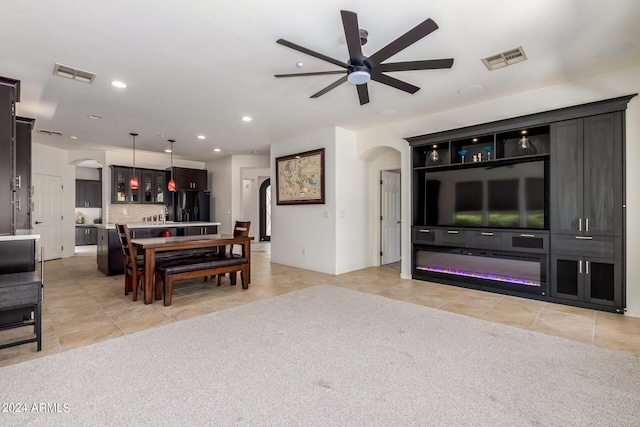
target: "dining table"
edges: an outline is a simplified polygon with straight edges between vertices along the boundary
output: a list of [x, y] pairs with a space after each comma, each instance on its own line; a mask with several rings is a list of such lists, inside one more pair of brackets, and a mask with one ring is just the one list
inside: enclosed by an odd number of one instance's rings
[[247, 284], [250, 283], [250, 243], [253, 237], [241, 236], [236, 236], [229, 234], [206, 234], [202, 235], [174, 236], [132, 239], [131, 244], [136, 253], [136, 255], [142, 253], [144, 258], [144, 304], [152, 304], [153, 296], [156, 252], [167, 251], [192, 250], [217, 247], [223, 252], [227, 245], [241, 245], [243, 248], [243, 254], [247, 258], [249, 266], [249, 272], [247, 279]]

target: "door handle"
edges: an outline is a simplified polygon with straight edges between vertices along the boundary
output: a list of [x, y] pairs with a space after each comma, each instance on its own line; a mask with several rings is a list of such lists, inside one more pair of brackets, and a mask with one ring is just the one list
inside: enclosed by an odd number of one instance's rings
[[36, 226], [38, 224], [44, 223], [41, 221], [35, 221]]

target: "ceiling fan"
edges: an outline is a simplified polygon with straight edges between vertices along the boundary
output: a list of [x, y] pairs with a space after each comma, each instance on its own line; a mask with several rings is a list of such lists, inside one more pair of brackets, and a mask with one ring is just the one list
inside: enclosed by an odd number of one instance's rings
[[[317, 98], [321, 96], [347, 81], [356, 86], [360, 104], [363, 105], [369, 103], [369, 96], [367, 82], [372, 80], [412, 94], [417, 92], [420, 88], [382, 73], [387, 72], [451, 68], [454, 62], [453, 58], [387, 63], [381, 63], [439, 28], [432, 19], [427, 19], [372, 55], [367, 58], [362, 52], [362, 46], [366, 43], [368, 34], [366, 30], [359, 29], [358, 25], [357, 14], [353, 12], [342, 10], [341, 13], [349, 55], [349, 59], [346, 63], [311, 50], [283, 39], [278, 39], [277, 43], [306, 54], [339, 66], [347, 70], [346, 75], [313, 95], [310, 98]], [[291, 77], [325, 75], [332, 74], [344, 74], [345, 70], [285, 74], [278, 74], [274, 77]]]

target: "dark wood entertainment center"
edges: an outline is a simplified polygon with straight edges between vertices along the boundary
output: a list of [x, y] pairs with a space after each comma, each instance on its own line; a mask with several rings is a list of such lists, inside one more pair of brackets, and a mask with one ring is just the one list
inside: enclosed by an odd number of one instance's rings
[[412, 153], [412, 278], [496, 292], [600, 310], [623, 313], [625, 308], [625, 130], [625, 109], [632, 95], [509, 119], [408, 138]]

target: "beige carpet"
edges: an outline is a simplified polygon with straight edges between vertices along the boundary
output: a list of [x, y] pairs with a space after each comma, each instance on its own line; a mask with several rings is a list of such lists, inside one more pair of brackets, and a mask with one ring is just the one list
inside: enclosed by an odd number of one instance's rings
[[640, 419], [640, 357], [631, 355], [333, 286], [320, 285], [249, 304], [0, 369], [0, 400], [3, 404], [0, 422], [3, 426], [44, 425], [48, 426], [131, 425], [312, 426], [415, 426], [422, 425], [551, 426], [637, 426]]

